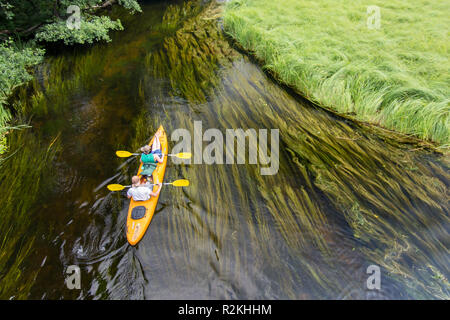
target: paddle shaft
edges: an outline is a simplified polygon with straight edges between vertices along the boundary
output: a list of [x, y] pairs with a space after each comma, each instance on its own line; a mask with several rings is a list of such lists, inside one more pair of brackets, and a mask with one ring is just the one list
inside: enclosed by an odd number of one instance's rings
[[[157, 185], [159, 184], [145, 184], [142, 186], [152, 186]], [[162, 185], [170, 185], [174, 183], [172, 182], [170, 183], [162, 183]], [[130, 185], [126, 185], [128, 186], [122, 186], [125, 188], [133, 187]]]
[[[171, 156], [177, 156], [177, 154], [164, 154], [162, 155]], [[137, 156], [142, 154], [139, 153], [133, 153], [130, 155], [134, 155]]]

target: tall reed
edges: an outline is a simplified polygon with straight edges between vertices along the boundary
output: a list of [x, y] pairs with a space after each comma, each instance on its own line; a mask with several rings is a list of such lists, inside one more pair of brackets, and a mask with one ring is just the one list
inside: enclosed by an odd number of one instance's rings
[[[450, 135], [449, 124], [450, 104], [449, 49], [448, 26], [450, 22], [448, 14], [449, 6], [448, 2], [429, 2], [424, 0], [404, 1], [363, 0], [348, 2], [337, 2], [330, 0], [307, 1], [283, 0], [279, 1], [259, 0], [233, 1], [227, 3], [224, 18], [224, 24], [227, 32], [241, 45], [263, 61], [265, 68], [273, 71], [280, 80], [293, 87], [309, 99], [325, 107], [344, 114], [348, 114], [359, 120], [377, 124], [397, 131], [440, 143], [444, 148], [448, 147]], [[381, 15], [381, 29], [369, 29], [367, 25], [367, 8], [372, 5], [379, 6]]]

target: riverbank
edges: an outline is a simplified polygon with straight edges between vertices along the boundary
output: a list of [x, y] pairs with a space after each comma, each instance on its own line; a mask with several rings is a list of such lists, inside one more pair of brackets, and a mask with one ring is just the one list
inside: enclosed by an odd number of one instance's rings
[[[360, 1], [335, 5], [332, 0], [306, 1], [283, 0], [275, 2], [267, 0], [250, 0], [244, 1], [232, 0], [225, 5], [224, 16], [225, 29], [243, 48], [251, 53], [282, 82], [294, 88], [305, 97], [321, 106], [352, 118], [435, 142], [445, 149], [449, 144], [450, 132], [448, 123], [450, 111], [449, 100], [449, 70], [447, 26], [449, 21], [446, 5], [419, 0], [411, 2], [392, 1], [388, 4], [384, 1]], [[380, 7], [380, 29], [369, 29], [367, 7], [372, 5]]]
[[[0, 14], [0, 156], [7, 151], [7, 132], [17, 127], [10, 127], [11, 111], [15, 109], [15, 105], [9, 105], [8, 100], [16, 89], [24, 85], [34, 78], [34, 67], [43, 61], [47, 43], [58, 43], [72, 46], [90, 44], [97, 41], [111, 42], [110, 31], [123, 29], [120, 19], [111, 19], [109, 15], [115, 15], [111, 9], [106, 16], [104, 10], [113, 6], [115, 11], [118, 7], [131, 14], [142, 11], [136, 0], [113, 1], [96, 1], [82, 0], [69, 10], [66, 4], [58, 1], [49, 7], [44, 1], [33, 2], [25, 4], [13, 3], [2, 4], [2, 10]], [[78, 8], [79, 24], [70, 20], [74, 16], [66, 17], [67, 13], [74, 13]], [[36, 14], [36, 7], [40, 7], [39, 14]]]
[[0, 39], [0, 156], [7, 151], [7, 141], [6, 137], [8, 130], [11, 130], [15, 128], [9, 126], [9, 122], [11, 118], [10, 109], [7, 107], [8, 103], [7, 101], [17, 87], [21, 86], [33, 79], [33, 76], [27, 71], [43, 61], [44, 50], [36, 47], [33, 43], [27, 44], [20, 44], [14, 43], [10, 38], [2, 43]]

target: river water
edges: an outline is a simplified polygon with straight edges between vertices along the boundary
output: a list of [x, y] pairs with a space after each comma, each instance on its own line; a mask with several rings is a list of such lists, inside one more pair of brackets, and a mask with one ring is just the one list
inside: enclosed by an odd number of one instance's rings
[[[13, 131], [8, 135], [10, 150], [0, 168], [1, 247], [0, 260], [0, 297], [4, 299], [419, 299], [449, 299], [449, 264], [448, 159], [407, 138], [352, 122], [315, 107], [269, 77], [248, 57], [237, 50], [221, 31], [220, 12], [215, 4], [188, 2], [146, 2], [142, 4], [143, 13], [131, 17], [118, 10], [113, 13], [121, 18], [126, 31], [114, 33], [112, 43], [69, 49], [49, 56], [38, 69], [36, 81], [17, 92], [16, 106], [25, 116], [17, 119], [17, 123], [29, 122], [32, 128]], [[194, 137], [194, 121], [201, 121], [203, 129], [279, 129], [279, 169], [276, 175], [261, 175], [262, 164], [216, 165], [168, 162], [165, 179], [171, 181], [181, 178], [189, 179], [191, 186], [183, 188], [164, 186], [153, 221], [142, 240], [135, 248], [127, 244], [125, 227], [129, 200], [121, 192], [111, 193], [105, 186], [110, 183], [128, 184], [138, 167], [138, 159], [115, 158], [115, 150], [135, 151], [147, 142], [161, 123], [169, 134], [179, 128], [186, 128]], [[65, 282], [66, 270], [71, 265], [80, 266], [81, 289], [68, 289]], [[367, 288], [368, 268], [371, 264], [380, 267], [380, 290]], [[169, 150], [176, 144], [171, 140]]]

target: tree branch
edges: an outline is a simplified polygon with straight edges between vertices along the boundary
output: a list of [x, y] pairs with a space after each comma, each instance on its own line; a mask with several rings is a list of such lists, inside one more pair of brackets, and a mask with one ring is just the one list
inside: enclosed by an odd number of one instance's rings
[[53, 8], [53, 12], [54, 16], [55, 16], [60, 19], [61, 18], [59, 13], [60, 1], [61, 0], [55, 0]]
[[38, 28], [44, 24], [42, 23], [40, 23], [38, 24], [26, 29], [22, 29], [8, 30], [0, 30], [0, 34], [5, 34], [22, 33], [27, 33], [32, 31]]
[[105, 2], [100, 5], [91, 6], [90, 9], [102, 9], [107, 7], [115, 3], [118, 0], [109, 0]]

